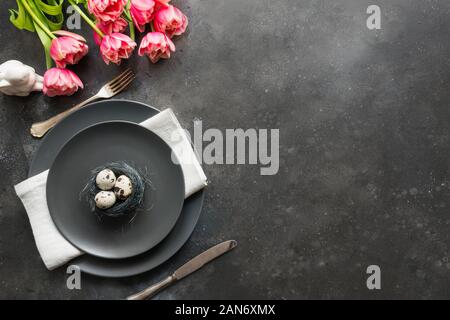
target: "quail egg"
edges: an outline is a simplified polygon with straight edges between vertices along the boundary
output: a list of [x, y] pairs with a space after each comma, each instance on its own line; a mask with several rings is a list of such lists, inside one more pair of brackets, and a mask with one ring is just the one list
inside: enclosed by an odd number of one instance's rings
[[132, 184], [130, 179], [126, 176], [122, 175], [117, 178], [114, 188], [114, 191], [116, 195], [117, 199], [124, 200], [130, 196], [133, 190]]
[[116, 200], [116, 196], [114, 192], [112, 191], [101, 191], [96, 194], [95, 199], [95, 203], [97, 208], [105, 210], [106, 209], [110, 208], [115, 204]]
[[109, 169], [104, 169], [97, 174], [96, 179], [96, 183], [99, 189], [104, 190], [111, 190], [114, 186], [116, 182], [116, 177], [114, 173], [114, 172]]

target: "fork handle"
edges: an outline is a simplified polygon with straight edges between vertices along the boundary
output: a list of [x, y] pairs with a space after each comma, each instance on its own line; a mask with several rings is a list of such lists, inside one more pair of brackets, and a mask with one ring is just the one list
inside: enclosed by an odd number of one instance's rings
[[43, 137], [47, 132], [63, 119], [70, 114], [80, 109], [89, 103], [100, 98], [99, 96], [95, 95], [90, 98], [78, 104], [73, 107], [58, 114], [44, 121], [39, 122], [35, 123], [31, 126], [30, 132], [33, 137], [39, 138]]

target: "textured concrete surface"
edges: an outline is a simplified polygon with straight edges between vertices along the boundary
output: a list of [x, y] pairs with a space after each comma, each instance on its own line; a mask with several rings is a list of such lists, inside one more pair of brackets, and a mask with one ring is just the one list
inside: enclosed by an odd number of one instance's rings
[[[97, 51], [85, 25], [82, 33], [89, 37], [92, 53], [74, 69], [85, 83], [85, 90], [71, 97], [49, 99], [37, 94], [24, 98], [0, 96], [0, 173], [2, 177], [0, 201], [0, 298], [34, 298], [88, 299], [121, 298], [165, 276], [186, 260], [219, 241], [234, 238], [240, 243], [235, 251], [160, 294], [158, 299], [237, 298], [271, 298], [275, 299], [320, 298], [328, 299], [349, 298], [450, 298], [450, 201], [450, 156], [449, 59], [450, 2], [443, 0], [325, 0], [274, 1], [270, 0], [174, 0], [190, 18], [189, 32], [175, 41], [177, 51], [171, 60], [153, 65], [143, 58], [135, 57], [122, 67], [106, 66], [97, 56]], [[82, 275], [82, 290], [67, 290], [65, 268], [50, 272], [45, 269], [38, 255], [24, 209], [13, 191], [13, 185], [25, 178], [29, 163], [40, 143], [28, 135], [30, 123], [50, 116], [88, 97], [128, 63], [139, 70], [138, 81], [120, 97], [146, 102], [161, 108], [172, 107], [187, 128], [192, 128], [194, 118], [202, 118], [204, 128], [280, 128], [280, 172], [274, 176], [259, 176], [259, 166], [239, 165], [209, 165], [204, 168], [211, 182], [200, 221], [190, 240], [177, 255], [158, 269], [133, 278], [111, 280]], [[16, 30], [8, 21], [7, 7], [15, 6], [13, 0], [0, 3], [0, 61], [17, 58], [43, 72], [44, 58], [37, 38], [28, 32]], [[380, 265], [382, 273], [382, 290], [370, 292], [366, 287], [366, 267], [373, 264]], [[366, 9], [369, 4], [378, 4], [382, 11], [382, 29], [374, 32], [366, 28]]]

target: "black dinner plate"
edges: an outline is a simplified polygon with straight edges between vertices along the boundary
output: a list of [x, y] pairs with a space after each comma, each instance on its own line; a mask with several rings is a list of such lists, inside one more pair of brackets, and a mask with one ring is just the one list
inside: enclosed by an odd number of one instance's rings
[[[53, 221], [63, 236], [75, 246], [86, 253], [99, 257], [113, 259], [128, 258], [148, 251], [165, 238], [177, 221], [184, 201], [184, 181], [182, 169], [178, 162], [172, 161], [172, 150], [158, 135], [138, 124], [130, 122], [112, 121], [97, 124], [81, 131], [65, 144], [55, 159], [49, 171], [46, 190], [48, 207]], [[111, 162], [124, 161], [143, 173], [147, 172], [152, 185], [145, 188], [143, 210], [134, 215], [130, 214], [119, 217], [111, 217], [93, 213], [84, 199], [80, 199], [80, 194], [91, 177], [93, 169]]]
[[[173, 229], [165, 239], [154, 248], [140, 255], [125, 259], [105, 259], [85, 254], [70, 262], [78, 266], [83, 272], [93, 275], [107, 277], [124, 277], [136, 275], [150, 270], [160, 265], [174, 255], [185, 243], [193, 232], [200, 215], [204, 199], [205, 191], [201, 190], [185, 200], [181, 214]], [[133, 101], [112, 99], [94, 103], [70, 115], [53, 128], [43, 139], [30, 166], [29, 173], [30, 177], [48, 169], [53, 161], [62, 145], [75, 134], [79, 131], [92, 125], [100, 122], [112, 120], [125, 120], [139, 123], [158, 113], [157, 109], [142, 103]]]

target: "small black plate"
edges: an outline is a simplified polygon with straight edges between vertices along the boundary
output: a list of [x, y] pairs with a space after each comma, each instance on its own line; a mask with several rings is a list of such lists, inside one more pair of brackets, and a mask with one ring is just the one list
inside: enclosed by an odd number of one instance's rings
[[[172, 161], [171, 148], [156, 134], [139, 125], [129, 122], [114, 121], [97, 124], [82, 131], [73, 137], [60, 151], [49, 172], [47, 184], [47, 200], [50, 213], [55, 224], [63, 236], [82, 251], [98, 257], [114, 259], [128, 258], [148, 251], [166, 237], [177, 221], [183, 205], [184, 197], [184, 181], [181, 167]], [[91, 212], [87, 204], [79, 199], [79, 195], [89, 178], [92, 169], [111, 161], [124, 161], [139, 169], [147, 169], [153, 188], [146, 188], [144, 199], [144, 211], [138, 213], [130, 222], [131, 216], [116, 218], [105, 216], [101, 219]]]

